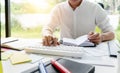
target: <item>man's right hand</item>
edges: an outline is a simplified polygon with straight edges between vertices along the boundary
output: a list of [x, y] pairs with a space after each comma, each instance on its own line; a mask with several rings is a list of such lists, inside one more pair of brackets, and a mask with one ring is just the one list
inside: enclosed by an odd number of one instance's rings
[[57, 38], [49, 35], [50, 36], [43, 36], [42, 43], [44, 46], [56, 46], [60, 44], [61, 43], [59, 43]]

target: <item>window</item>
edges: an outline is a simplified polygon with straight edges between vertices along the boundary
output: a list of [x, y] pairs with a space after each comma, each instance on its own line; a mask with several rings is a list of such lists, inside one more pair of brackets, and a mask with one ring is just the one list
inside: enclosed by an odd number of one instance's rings
[[[67, 1], [65, 0], [9, 0], [10, 2], [10, 13], [11, 19], [10, 17], [11, 21], [11, 31], [8, 32], [11, 32], [11, 36], [13, 37], [26, 38], [40, 38], [41, 36], [41, 32], [42, 26], [46, 24], [48, 17], [49, 14], [52, 8], [58, 3], [63, 1]], [[99, 3], [103, 3], [106, 11], [109, 15], [111, 22], [111, 23], [116, 30], [116, 33], [119, 37], [118, 33], [120, 33], [120, 15], [119, 17], [120, 11], [120, 0], [89, 0], [91, 1]], [[4, 37], [5, 37], [5, 26], [4, 17], [5, 19], [4, 14], [5, 12], [4, 3], [5, 0], [1, 0], [0, 5], [1, 3], [1, 29], [2, 31], [1, 36]], [[55, 34], [58, 36], [57, 32]], [[56, 30], [58, 31], [60, 30]]]
[[1, 30], [1, 36], [4, 37], [5, 37], [5, 5], [3, 4], [5, 4], [4, 0], [1, 0], [0, 2], [0, 6], [1, 10], [0, 15], [1, 17], [0, 22], [1, 26], [0, 24], [1, 28], [0, 26]]
[[49, 0], [12, 0], [10, 1], [11, 7], [11, 33], [12, 35], [10, 36], [14, 37], [27, 38], [39, 38], [41, 37], [41, 33], [42, 25], [46, 24], [48, 18], [48, 14], [53, 6], [54, 2], [53, 3], [52, 5], [51, 2], [52, 4], [51, 0], [49, 4]]

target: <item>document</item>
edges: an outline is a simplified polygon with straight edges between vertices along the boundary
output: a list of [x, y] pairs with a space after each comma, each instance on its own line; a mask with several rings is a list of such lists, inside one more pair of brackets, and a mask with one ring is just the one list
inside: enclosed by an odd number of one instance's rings
[[70, 46], [74, 46], [87, 47], [95, 47], [96, 45], [88, 40], [87, 35], [82, 35], [84, 36], [81, 36], [75, 39], [67, 38], [63, 38], [63, 44], [66, 45]]
[[32, 61], [31, 60], [31, 64], [33, 64], [44, 58], [44, 57], [36, 55], [37, 54], [30, 54], [29, 57], [30, 57]]

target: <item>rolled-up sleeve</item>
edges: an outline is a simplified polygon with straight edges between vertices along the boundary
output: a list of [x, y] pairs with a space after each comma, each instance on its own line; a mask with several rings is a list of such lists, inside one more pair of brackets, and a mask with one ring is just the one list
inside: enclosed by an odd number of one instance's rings
[[43, 26], [42, 33], [43, 37], [45, 35], [53, 35], [53, 32], [55, 29], [60, 23], [59, 19], [60, 21], [59, 16], [59, 6], [58, 5], [54, 7], [50, 14], [50, 16], [49, 20], [46, 25]]
[[114, 32], [114, 30], [111, 24], [110, 25], [110, 20], [107, 14], [104, 9], [103, 9], [99, 6], [97, 4], [96, 9], [96, 15], [95, 19], [96, 25], [103, 31], [101, 32], [106, 32], [110, 31]]

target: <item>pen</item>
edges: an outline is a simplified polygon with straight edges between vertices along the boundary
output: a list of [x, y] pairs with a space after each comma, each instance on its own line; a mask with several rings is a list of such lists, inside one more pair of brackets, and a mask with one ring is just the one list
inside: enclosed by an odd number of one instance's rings
[[47, 73], [47, 71], [42, 61], [40, 61], [39, 64], [38, 69], [39, 67], [39, 72], [42, 73]]
[[51, 61], [52, 65], [62, 73], [72, 73], [68, 70], [63, 66], [59, 63], [53, 59]]

